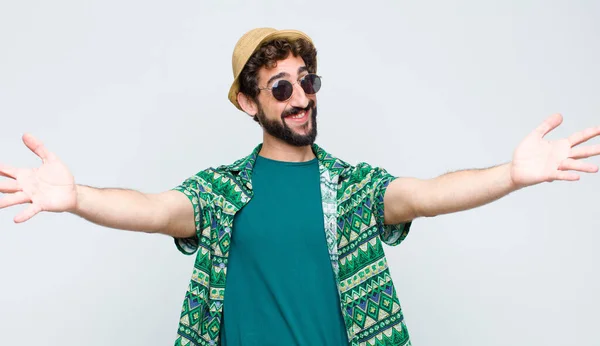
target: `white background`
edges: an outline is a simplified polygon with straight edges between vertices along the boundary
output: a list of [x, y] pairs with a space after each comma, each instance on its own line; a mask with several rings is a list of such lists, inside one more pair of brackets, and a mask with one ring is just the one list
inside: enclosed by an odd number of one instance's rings
[[[33, 168], [40, 162], [21, 142], [21, 133], [32, 132], [68, 164], [79, 183], [103, 187], [126, 187], [154, 193], [171, 188], [199, 170], [232, 161], [249, 153], [262, 138], [259, 126], [229, 103], [226, 97], [232, 77], [231, 54], [236, 41], [246, 30], [261, 26], [299, 29], [312, 36], [317, 46], [323, 87], [319, 95], [319, 144], [333, 154], [351, 163], [363, 161], [382, 166], [395, 175], [429, 178], [452, 170], [490, 166], [508, 161], [520, 140], [552, 113], [561, 112], [566, 122], [549, 136], [552, 140], [600, 123], [600, 3], [596, 1], [468, 1], [372, 2], [368, 5], [311, 1], [227, 1], [58, 0], [54, 1], [3, 1], [0, 7], [0, 163]], [[522, 190], [488, 206], [461, 213], [416, 221], [407, 240], [400, 247], [385, 248], [414, 345], [600, 345], [597, 333], [600, 283], [597, 271], [600, 222], [596, 197], [600, 188], [600, 175], [584, 175], [580, 182], [546, 184]], [[71, 215], [41, 214], [21, 226], [11, 221], [22, 207], [0, 210], [0, 345], [170, 345], [174, 341], [181, 306], [195, 259], [178, 253], [169, 237], [105, 229]]]

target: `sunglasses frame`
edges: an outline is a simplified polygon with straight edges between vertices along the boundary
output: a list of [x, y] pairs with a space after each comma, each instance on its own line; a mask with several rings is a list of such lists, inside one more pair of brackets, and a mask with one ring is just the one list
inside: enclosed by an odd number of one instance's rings
[[[279, 100], [274, 96], [272, 91], [273, 87], [268, 88], [270, 87], [260, 88], [259, 86], [259, 90], [269, 90], [274, 99], [280, 102], [285, 102], [289, 100], [292, 96], [294, 92], [294, 88], [295, 84], [301, 83], [302, 80], [309, 76], [316, 76], [320, 81], [323, 77], [314, 73], [308, 73], [301, 78], [292, 83], [292, 82], [289, 81], [284, 79], [279, 80], [276, 82], [282, 82], [280, 81], [286, 82], [291, 84], [292, 88], [292, 92], [289, 97], [283, 100]], [[312, 94], [307, 93], [301, 85], [302, 90], [308, 95], [315, 95], [318, 91]], [[320, 86], [319, 89], [320, 91]]]

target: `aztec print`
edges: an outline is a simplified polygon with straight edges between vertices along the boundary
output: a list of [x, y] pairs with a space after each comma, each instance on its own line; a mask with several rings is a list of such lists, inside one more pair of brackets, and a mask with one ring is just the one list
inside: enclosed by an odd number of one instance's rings
[[[313, 150], [319, 161], [322, 201], [327, 245], [333, 270], [338, 283], [341, 310], [351, 346], [411, 346], [409, 336], [395, 288], [389, 270], [382, 243], [394, 246], [399, 244], [407, 237], [411, 222], [395, 225], [384, 225], [383, 197], [385, 189], [394, 178], [383, 169], [373, 168], [365, 163], [352, 166], [330, 155], [315, 144]], [[182, 192], [189, 198], [194, 207], [197, 236], [185, 239], [175, 239], [176, 247], [184, 254], [196, 256], [193, 272], [183, 303], [175, 346], [211, 346], [220, 345], [219, 333], [221, 328], [228, 257], [234, 216], [252, 197], [251, 175], [255, 160], [260, 150], [259, 144], [250, 155], [230, 165], [207, 169], [196, 174], [174, 189]]]

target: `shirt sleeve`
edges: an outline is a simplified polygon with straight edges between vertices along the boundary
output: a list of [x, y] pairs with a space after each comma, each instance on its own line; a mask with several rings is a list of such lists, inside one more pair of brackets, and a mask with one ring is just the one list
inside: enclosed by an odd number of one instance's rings
[[202, 203], [201, 186], [198, 175], [189, 178], [179, 185], [173, 188], [174, 191], [179, 191], [188, 197], [193, 208], [196, 231], [196, 235], [185, 238], [174, 238], [175, 245], [180, 252], [186, 255], [193, 255], [199, 248], [202, 235], [201, 231], [202, 217], [202, 206], [206, 203]]
[[396, 177], [388, 173], [385, 169], [379, 168], [375, 168], [372, 173], [373, 189], [373, 211], [375, 216], [380, 238], [383, 242], [391, 246], [399, 245], [407, 236], [411, 227], [412, 221], [390, 225], [386, 225], [384, 222], [384, 197], [386, 190], [389, 185]]

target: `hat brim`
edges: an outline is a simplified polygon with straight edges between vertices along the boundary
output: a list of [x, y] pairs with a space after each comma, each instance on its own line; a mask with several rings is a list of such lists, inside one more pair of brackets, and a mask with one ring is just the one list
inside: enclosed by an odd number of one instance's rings
[[[312, 39], [302, 32], [295, 30], [278, 30], [278, 31], [270, 33], [261, 39], [250, 56], [265, 42], [276, 39], [284, 39], [295, 40], [301, 38], [306, 40], [312, 43]], [[231, 103], [239, 109], [239, 110], [243, 111], [237, 100], [237, 95], [239, 92], [239, 73], [233, 81], [229, 91], [228, 97]], [[247, 59], [244, 63], [244, 66], [247, 62]]]

